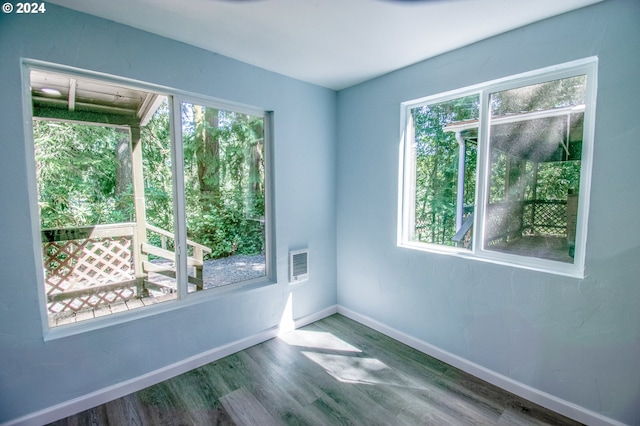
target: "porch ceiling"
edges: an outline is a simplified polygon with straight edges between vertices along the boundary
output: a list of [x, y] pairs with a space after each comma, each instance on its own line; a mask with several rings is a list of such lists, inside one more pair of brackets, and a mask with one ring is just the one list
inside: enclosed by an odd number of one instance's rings
[[163, 100], [164, 96], [154, 93], [93, 79], [55, 72], [39, 70], [31, 70], [30, 77], [30, 86], [34, 112], [34, 117], [42, 117], [62, 119], [77, 121], [89, 121], [110, 124], [134, 124], [145, 125]]
[[[490, 142], [491, 148], [518, 158], [529, 160], [537, 163], [546, 162], [577, 160], [581, 158], [582, 142], [583, 134], [584, 104], [570, 107], [560, 108], [492, 117], [491, 121]], [[448, 123], [443, 127], [443, 131], [460, 133], [467, 142], [477, 143], [478, 135], [479, 119]]]

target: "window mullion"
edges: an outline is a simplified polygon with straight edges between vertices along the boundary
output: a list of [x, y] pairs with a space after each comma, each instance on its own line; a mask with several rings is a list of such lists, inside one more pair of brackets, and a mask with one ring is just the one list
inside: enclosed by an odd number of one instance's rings
[[262, 113], [264, 125], [264, 138], [265, 174], [264, 178], [265, 192], [265, 208], [264, 213], [265, 221], [264, 226], [265, 275], [274, 281], [277, 281], [277, 274], [275, 238], [274, 234], [275, 226], [275, 210], [274, 205], [275, 201], [273, 197], [274, 177], [274, 171], [272, 167], [273, 161], [273, 111], [266, 111]]
[[590, 67], [585, 67], [585, 74], [587, 78], [587, 89], [585, 95], [585, 110], [583, 128], [582, 160], [581, 165], [580, 187], [581, 189], [579, 195], [576, 229], [575, 252], [575, 263], [580, 268], [580, 272], [583, 273], [585, 258], [588, 219], [591, 188], [591, 180], [593, 161], [593, 152], [595, 128], [595, 116], [597, 85], [597, 67], [593, 63]]
[[[404, 103], [403, 115], [404, 163], [400, 163], [402, 191], [399, 244], [422, 250], [464, 255], [496, 263], [573, 276], [583, 276], [584, 270], [592, 160], [597, 72], [597, 57], [580, 60], [503, 78], [469, 87]], [[474, 211], [470, 250], [460, 250], [470, 242], [463, 240], [472, 225], [461, 220], [461, 192], [472, 179], [469, 161], [465, 166], [466, 176], [462, 179], [461, 168], [467, 152], [462, 150], [469, 140], [476, 144]], [[449, 242], [453, 206], [455, 206], [455, 233]], [[457, 186], [451, 164], [458, 158]], [[413, 125], [409, 114], [415, 114]], [[457, 157], [452, 151], [459, 147]]]
[[181, 118], [181, 101], [177, 96], [173, 96], [172, 99], [170, 112], [171, 116], [171, 124], [173, 175], [174, 199], [174, 219], [176, 262], [176, 278], [179, 298], [184, 299], [187, 294], [188, 281], [187, 274], [187, 247], [185, 203], [184, 168], [182, 127]]
[[476, 184], [476, 192], [474, 222], [473, 242], [472, 246], [474, 254], [483, 251], [484, 243], [484, 231], [486, 204], [487, 204], [490, 175], [489, 122], [489, 92], [483, 89], [480, 93], [479, 123], [478, 136], [478, 156]]
[[407, 112], [407, 123], [406, 131], [407, 136], [405, 144], [405, 168], [406, 172], [404, 198], [404, 216], [403, 237], [404, 241], [409, 241], [411, 237], [411, 230], [415, 229], [415, 209], [416, 187], [416, 171], [415, 150], [414, 146], [415, 140], [415, 133], [413, 119], [410, 109]]

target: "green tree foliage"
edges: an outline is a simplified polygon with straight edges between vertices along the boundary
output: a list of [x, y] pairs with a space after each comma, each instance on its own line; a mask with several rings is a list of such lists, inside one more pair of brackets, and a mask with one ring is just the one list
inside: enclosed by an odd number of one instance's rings
[[563, 79], [555, 80], [494, 93], [491, 96], [490, 104], [492, 116], [502, 116], [510, 114], [543, 110], [572, 106], [584, 103], [586, 86], [586, 76], [582, 75]]
[[158, 227], [173, 232], [174, 224], [172, 165], [170, 137], [170, 117], [168, 104], [164, 102], [160, 106], [147, 125], [141, 128], [142, 152], [144, 182], [146, 217], [147, 222]]
[[[491, 127], [489, 203], [502, 203], [526, 200], [547, 200], [566, 201], [568, 192], [579, 192], [581, 140], [574, 140], [572, 146], [567, 145], [567, 116], [540, 119], [516, 121]], [[455, 245], [451, 239], [455, 233], [459, 146], [454, 133], [443, 131], [448, 123], [479, 119], [479, 96], [472, 95], [443, 102], [419, 106], [411, 110], [414, 133], [415, 167], [415, 226], [412, 238], [417, 241], [445, 245]], [[489, 109], [492, 118], [575, 106], [585, 102], [586, 76], [576, 76], [490, 94]], [[476, 134], [467, 138], [464, 178], [464, 207], [468, 213], [475, 202], [477, 149]], [[571, 114], [571, 121], [577, 130], [581, 130], [582, 113]]]
[[[452, 238], [456, 231], [455, 227], [458, 169], [459, 145], [453, 132], [444, 132], [443, 128], [447, 123], [478, 118], [478, 95], [473, 95], [435, 104], [426, 105], [412, 109], [412, 114], [415, 136], [416, 167], [415, 228], [414, 240], [438, 244], [453, 245]], [[464, 201], [465, 205], [473, 205], [475, 194], [475, 173], [477, 153], [477, 146], [468, 143], [466, 147], [465, 174], [465, 188]]]
[[[132, 195], [130, 182], [118, 183], [116, 148], [123, 137], [129, 137], [122, 129], [79, 124], [36, 120], [34, 124], [34, 134], [36, 165], [41, 223], [42, 228], [52, 228], [86, 226], [98, 224], [124, 222], [132, 220]], [[118, 187], [127, 189], [118, 191]]]
[[[579, 149], [571, 155], [564, 151], [560, 158], [540, 155], [539, 152], [544, 150], [546, 144], [550, 143], [551, 154], [559, 149], [567, 149], [561, 145], [566, 143], [567, 119], [562, 117], [526, 121], [514, 123], [509, 143], [515, 152], [532, 152], [539, 154], [531, 156], [509, 154], [492, 148], [492, 161], [490, 195], [490, 202], [508, 199], [566, 200], [568, 192], [579, 192], [580, 170], [581, 166]], [[586, 76], [576, 76], [517, 88], [491, 94], [490, 102], [492, 117], [499, 117], [528, 112], [550, 110], [583, 104], [585, 98]], [[574, 122], [581, 119], [581, 114], [573, 114], [571, 118]], [[513, 167], [517, 161], [526, 162], [526, 168], [521, 165]], [[509, 168], [509, 179], [505, 180]], [[555, 134], [558, 139], [551, 139]]]
[[183, 104], [182, 111], [185, 183], [185, 194], [187, 202], [187, 231], [190, 238], [212, 248], [212, 256], [219, 257], [235, 254], [259, 254], [264, 248], [264, 131], [262, 118], [190, 104]]

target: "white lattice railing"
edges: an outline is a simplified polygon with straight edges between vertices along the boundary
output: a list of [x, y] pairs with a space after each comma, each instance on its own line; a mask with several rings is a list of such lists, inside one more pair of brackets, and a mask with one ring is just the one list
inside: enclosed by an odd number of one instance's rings
[[[152, 273], [175, 279], [175, 253], [167, 248], [166, 239], [173, 238], [173, 234], [160, 228], [147, 224], [146, 229], [161, 236], [161, 248], [135, 240], [135, 223], [121, 223], [74, 228], [48, 229], [42, 230], [43, 254], [45, 277], [45, 290], [48, 302], [48, 310], [54, 314], [66, 311], [75, 311], [143, 296], [148, 287], [165, 291], [175, 291], [175, 285], [158, 282], [150, 282], [145, 278], [137, 277], [134, 264], [134, 256], [142, 256], [142, 276]], [[211, 253], [211, 249], [188, 239], [186, 244], [192, 248], [192, 255], [187, 257], [187, 265], [195, 269], [195, 276], [188, 276], [189, 283], [194, 284], [198, 290], [203, 288], [203, 277], [204, 253]], [[145, 260], [147, 254], [172, 261], [168, 264], [158, 264]]]
[[99, 225], [87, 227], [43, 230], [42, 235], [45, 276], [45, 290], [48, 300], [48, 310], [53, 313], [69, 310], [77, 311], [86, 308], [114, 302], [119, 299], [128, 300], [136, 295], [136, 288], [135, 272], [133, 267], [134, 223], [124, 223], [111, 225]]

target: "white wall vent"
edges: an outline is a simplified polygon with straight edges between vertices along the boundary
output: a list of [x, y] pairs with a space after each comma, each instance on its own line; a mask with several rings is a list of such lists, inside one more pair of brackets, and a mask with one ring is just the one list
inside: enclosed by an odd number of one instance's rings
[[289, 282], [292, 283], [303, 281], [309, 279], [308, 256], [308, 248], [303, 250], [289, 251]]

